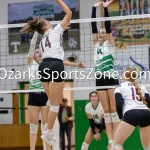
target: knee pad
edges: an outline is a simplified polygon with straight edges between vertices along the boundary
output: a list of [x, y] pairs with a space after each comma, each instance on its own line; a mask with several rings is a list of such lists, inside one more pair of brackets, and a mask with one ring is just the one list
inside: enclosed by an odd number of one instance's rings
[[50, 100], [48, 99], [46, 106], [47, 104], [47, 106], [51, 106]]
[[104, 113], [105, 124], [106, 123], [111, 123], [112, 122], [111, 115], [110, 113]]
[[47, 123], [45, 123], [44, 126], [44, 128], [47, 128]]
[[113, 123], [121, 121], [120, 120], [117, 112], [113, 113], [111, 113], [111, 118]]
[[89, 144], [88, 144], [84, 142], [83, 143], [81, 149], [82, 150], [88, 150]]
[[145, 150], [150, 150], [150, 145], [148, 146], [143, 147], [144, 149]]
[[38, 124], [30, 124], [30, 133], [37, 133], [38, 131]]
[[59, 111], [59, 107], [61, 106], [52, 106], [51, 105], [50, 110], [56, 113], [60, 112]]
[[124, 150], [122, 146], [123, 145], [113, 143], [113, 150], [116, 150], [116, 148], [122, 148], [120, 149]]

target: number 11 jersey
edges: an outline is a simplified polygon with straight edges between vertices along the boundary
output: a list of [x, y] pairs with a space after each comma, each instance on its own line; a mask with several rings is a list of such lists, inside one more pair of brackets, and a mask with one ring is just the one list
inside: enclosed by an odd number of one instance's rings
[[[127, 81], [127, 82], [122, 83], [116, 87], [115, 92], [115, 93], [119, 93], [121, 94], [124, 101], [123, 110], [123, 114], [125, 114], [125, 112], [130, 111], [128, 110], [139, 109], [148, 109], [147, 107], [140, 98], [140, 97], [137, 93], [137, 91], [135, 87], [132, 83]], [[142, 91], [142, 95], [145, 96], [145, 93], [149, 93], [148, 92], [145, 88], [144, 86], [140, 85], [139, 86], [140, 90]]]
[[42, 38], [42, 39], [40, 43], [40, 48], [42, 52], [42, 56], [43, 60], [45, 58], [56, 58], [62, 60], [64, 59], [64, 50], [62, 44], [62, 36], [64, 31], [60, 24], [58, 24], [54, 29], [52, 28], [47, 31]]

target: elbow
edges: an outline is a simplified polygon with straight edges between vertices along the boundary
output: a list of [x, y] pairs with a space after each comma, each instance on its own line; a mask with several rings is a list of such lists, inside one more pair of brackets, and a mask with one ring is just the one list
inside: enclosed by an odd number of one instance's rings
[[67, 15], [71, 20], [72, 16], [72, 11], [70, 9], [67, 14]]

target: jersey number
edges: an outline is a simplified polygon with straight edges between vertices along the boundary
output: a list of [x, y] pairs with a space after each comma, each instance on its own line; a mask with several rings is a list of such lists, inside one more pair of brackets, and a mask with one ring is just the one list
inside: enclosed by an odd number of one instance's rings
[[98, 115], [96, 114], [94, 115], [93, 116], [94, 119], [98, 119]]
[[135, 90], [132, 86], [131, 88], [132, 94], [132, 99], [135, 100], [141, 101], [141, 99], [139, 95], [138, 96], [138, 91], [136, 89], [136, 93], [135, 95]]
[[[49, 41], [49, 37], [47, 35], [45, 42], [45, 49], [46, 47], [51, 48], [51, 42]], [[41, 43], [42, 50], [44, 53], [44, 48], [42, 42]]]

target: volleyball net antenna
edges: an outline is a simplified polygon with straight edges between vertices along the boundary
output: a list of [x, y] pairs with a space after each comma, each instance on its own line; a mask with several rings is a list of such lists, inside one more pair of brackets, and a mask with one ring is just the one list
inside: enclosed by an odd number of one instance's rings
[[[150, 17], [149, 13], [144, 15], [122, 16], [115, 17], [88, 19], [84, 19], [72, 20], [68, 29], [64, 32], [63, 39], [63, 45], [65, 52], [65, 56], [64, 60], [67, 60], [76, 63], [83, 62], [86, 66], [85, 68], [65, 67], [66, 72], [64, 77], [66, 81], [73, 81], [73, 88], [65, 88], [65, 90], [92, 90], [97, 89], [95, 82], [97, 73], [96, 75], [94, 64], [94, 55], [95, 49], [92, 40], [92, 35], [91, 22], [97, 22], [98, 31], [104, 27], [104, 21], [110, 20], [112, 27], [112, 34], [114, 37], [115, 41], [120, 41], [125, 43], [129, 46], [126, 50], [122, 50], [116, 49], [116, 52], [112, 55], [114, 55], [114, 64], [115, 62], [114, 70], [118, 72], [117, 76], [120, 82], [122, 82], [122, 74], [124, 70], [128, 67], [132, 67], [136, 69], [138, 81], [142, 84], [149, 86], [150, 78], [149, 68], [150, 52], [149, 43], [150, 45]], [[22, 26], [26, 24], [7, 24], [5, 25], [0, 25], [0, 93], [26, 93], [34, 91], [44, 91], [42, 90], [33, 90], [25, 89], [21, 87], [21, 83], [29, 84], [31, 73], [27, 65], [27, 60], [30, 44], [33, 34], [22, 34], [19, 32]], [[59, 21], [50, 22], [55, 25], [61, 22]], [[37, 42], [37, 48], [41, 38], [40, 36]], [[101, 50], [97, 48], [97, 52], [101, 52]], [[106, 66], [102, 66], [104, 71]], [[101, 88], [106, 88], [104, 87], [98, 87]]]

